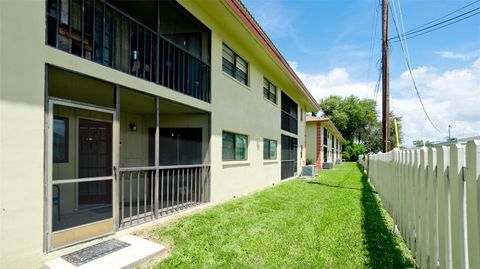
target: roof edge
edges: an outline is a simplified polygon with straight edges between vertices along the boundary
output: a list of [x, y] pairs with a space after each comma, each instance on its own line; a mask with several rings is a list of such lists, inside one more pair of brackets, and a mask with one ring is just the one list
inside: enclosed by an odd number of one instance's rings
[[330, 118], [308, 117], [306, 121], [307, 125], [309, 123], [327, 123], [325, 124], [331, 128], [327, 128], [327, 129], [331, 129], [332, 132], [337, 134], [341, 142], [345, 144], [346, 140], [331, 120]]
[[227, 5], [241, 20], [244, 24], [251, 32], [260, 42], [274, 58], [284, 69], [287, 72], [310, 102], [317, 110], [320, 110], [320, 106], [313, 96], [311, 94], [295, 72], [288, 63], [262, 29], [240, 0], [225, 0]]

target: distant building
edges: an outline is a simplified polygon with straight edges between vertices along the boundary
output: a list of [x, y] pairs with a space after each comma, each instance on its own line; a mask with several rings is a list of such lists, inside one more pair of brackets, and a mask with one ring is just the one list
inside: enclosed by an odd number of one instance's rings
[[444, 141], [432, 142], [431, 145], [434, 146], [445, 146], [455, 144], [465, 144], [469, 141], [476, 140], [480, 140], [480, 136], [471, 136], [473, 137], [459, 138], [455, 139], [451, 141]]
[[306, 125], [306, 153], [307, 159], [314, 161], [316, 165], [316, 168], [331, 168], [336, 164], [341, 163], [342, 157], [342, 150], [345, 140], [342, 135], [338, 130], [330, 119], [326, 118], [307, 116]]

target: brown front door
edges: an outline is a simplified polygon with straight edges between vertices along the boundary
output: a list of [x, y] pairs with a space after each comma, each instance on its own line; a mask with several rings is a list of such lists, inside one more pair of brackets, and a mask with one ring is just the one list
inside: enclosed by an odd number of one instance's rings
[[[112, 123], [86, 119], [79, 119], [79, 133], [78, 142], [79, 140], [78, 170], [79, 178], [84, 178], [112, 176]], [[104, 181], [84, 182], [79, 183], [79, 204], [111, 204], [112, 200], [112, 180], [102, 180]]]

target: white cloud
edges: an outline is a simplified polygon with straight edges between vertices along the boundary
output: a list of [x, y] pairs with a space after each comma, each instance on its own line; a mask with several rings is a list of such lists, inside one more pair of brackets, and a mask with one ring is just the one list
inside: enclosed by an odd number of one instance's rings
[[[469, 66], [461, 69], [454, 69], [444, 72], [439, 72], [435, 67], [421, 66], [412, 71], [424, 104], [432, 120], [442, 133], [437, 132], [429, 123], [423, 111], [419, 101], [414, 91], [409, 73], [404, 71], [399, 77], [391, 78], [391, 108], [397, 116], [401, 116], [403, 120], [404, 145], [408, 147], [412, 145], [413, 140], [419, 139], [435, 141], [444, 139], [448, 133], [448, 125], [452, 125], [452, 135], [457, 138], [480, 135], [480, 57]], [[333, 94], [344, 97], [352, 94], [362, 98], [373, 98], [376, 81], [356, 82], [351, 80], [346, 68], [335, 68], [325, 74], [307, 74], [298, 70], [298, 65], [293, 61], [292, 66], [314, 97], [318, 100]], [[381, 95], [378, 99], [379, 107]]]
[[353, 94], [361, 98], [373, 98], [374, 94], [373, 90], [375, 87], [376, 82], [354, 82], [350, 80], [348, 71], [344, 68], [335, 68], [326, 74], [308, 74], [297, 70], [297, 62], [290, 62], [290, 64], [300, 78], [305, 84], [314, 97], [318, 100], [333, 95], [345, 97]]
[[451, 59], [463, 60], [464, 61], [473, 59], [480, 56], [480, 50], [476, 50], [471, 52], [465, 53], [457, 53], [450, 51], [442, 51], [434, 52], [442, 58]]

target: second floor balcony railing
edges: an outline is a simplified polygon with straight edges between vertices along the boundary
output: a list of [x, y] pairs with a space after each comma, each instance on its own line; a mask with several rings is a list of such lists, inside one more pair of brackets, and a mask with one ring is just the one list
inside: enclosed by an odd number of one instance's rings
[[199, 58], [163, 37], [156, 31], [129, 16], [125, 13], [111, 4], [98, 0], [47, 0], [47, 44], [70, 53], [151, 82], [162, 85], [171, 89], [210, 103], [210, 66]]

